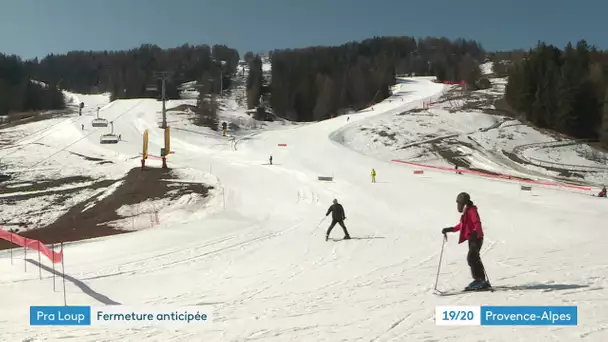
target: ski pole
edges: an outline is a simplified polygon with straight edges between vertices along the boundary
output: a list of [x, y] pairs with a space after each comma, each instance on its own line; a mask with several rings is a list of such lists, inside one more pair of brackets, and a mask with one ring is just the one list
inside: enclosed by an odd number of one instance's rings
[[442, 240], [442, 244], [441, 249], [439, 263], [438, 268], [435, 285], [434, 290], [437, 291], [438, 280], [440, 272], [440, 269], [442, 261], [442, 257], [444, 249], [445, 243], [447, 240], [447, 236], [448, 235], [444, 234], [444, 239]]
[[483, 270], [484, 268], [484, 274], [487, 282], [490, 287], [491, 287], [491, 283], [488, 276], [484, 265]]
[[319, 223], [317, 225], [311, 232], [311, 234], [315, 232], [323, 222], [324, 221], [326, 217], [323, 217]]

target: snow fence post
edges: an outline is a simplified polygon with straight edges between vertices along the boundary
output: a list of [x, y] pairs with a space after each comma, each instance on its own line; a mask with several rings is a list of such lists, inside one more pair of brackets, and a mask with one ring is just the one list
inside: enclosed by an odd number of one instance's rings
[[12, 238], [13, 236], [11, 231], [10, 238], [11, 246], [10, 251], [10, 255], [11, 265], [13, 265], [13, 242]]
[[56, 292], [55, 277], [56, 277], [55, 272], [55, 254], [54, 243], [51, 244], [52, 255], [52, 259], [53, 277], [53, 292]]
[[[38, 255], [39, 271], [39, 279], [42, 280], [41, 269], [41, 261], [40, 252], [40, 248], [38, 248]], [[41, 242], [38, 243], [41, 244]]]
[[[65, 283], [65, 275], [64, 262], [65, 256], [63, 255], [61, 263], [62, 263], [62, 270], [63, 286], [64, 302], [64, 306], [67, 306], [66, 286]], [[63, 253], [63, 242], [61, 242], [61, 250]]]

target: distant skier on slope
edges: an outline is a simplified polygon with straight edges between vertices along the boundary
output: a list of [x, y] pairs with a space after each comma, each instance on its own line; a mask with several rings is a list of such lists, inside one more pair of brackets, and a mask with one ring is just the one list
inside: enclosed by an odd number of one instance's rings
[[606, 186], [603, 186], [602, 190], [599, 192], [598, 197], [607, 197], [607, 191]]
[[447, 232], [453, 232], [460, 231], [459, 244], [468, 240], [469, 249], [467, 257], [467, 261], [471, 271], [474, 280], [464, 290], [476, 290], [488, 288], [490, 285], [487, 281], [484, 267], [480, 257], [480, 252], [483, 242], [484, 235], [480, 218], [478, 213], [477, 208], [471, 200], [469, 193], [463, 192], [458, 195], [456, 200], [457, 204], [457, 209], [462, 215], [459, 223], [453, 227], [444, 228], [441, 233], [445, 235]]
[[270, 155], [269, 160], [269, 164], [272, 165], [273, 158], [272, 155]]
[[372, 183], [376, 183], [376, 173], [375, 169], [372, 169], [371, 174], [372, 179]]
[[327, 231], [325, 240], [327, 241], [332, 230], [337, 223], [341, 226], [343, 230], [345, 235], [344, 239], [350, 239], [350, 236], [344, 224], [344, 220], [346, 219], [344, 209], [342, 205], [338, 203], [337, 199], [334, 199], [332, 205], [328, 209], [326, 216], [332, 213], [332, 221]]

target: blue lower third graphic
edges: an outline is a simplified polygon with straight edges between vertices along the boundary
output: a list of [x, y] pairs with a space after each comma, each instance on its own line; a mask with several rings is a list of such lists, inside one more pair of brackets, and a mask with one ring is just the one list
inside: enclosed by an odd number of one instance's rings
[[30, 306], [30, 325], [35, 326], [64, 325], [63, 326], [91, 326], [91, 308], [88, 306]]
[[481, 317], [480, 325], [492, 325], [496, 326], [501, 325], [550, 325], [555, 326], [559, 325], [576, 326], [578, 322], [577, 317], [577, 306], [481, 306]]

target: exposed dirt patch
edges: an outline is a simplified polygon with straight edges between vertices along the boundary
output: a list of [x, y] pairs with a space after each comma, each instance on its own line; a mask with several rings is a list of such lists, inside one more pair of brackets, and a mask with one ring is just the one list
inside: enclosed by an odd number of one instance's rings
[[[529, 165], [543, 168], [550, 171], [558, 172], [558, 176], [567, 178], [574, 177], [582, 179], [586, 178], [582, 174], [574, 172], [564, 169], [546, 166], [540, 166], [532, 164], [518, 157], [516, 154], [509, 152], [503, 150], [502, 153], [509, 158], [514, 161], [522, 165]], [[566, 180], [561, 180], [564, 181]]]
[[[25, 192], [46, 190], [52, 188], [60, 187], [66, 185], [74, 183], [79, 183], [91, 181], [94, 181], [94, 179], [89, 177], [81, 176], [72, 176], [58, 179], [46, 180], [37, 180], [30, 185], [25, 186], [21, 187], [7, 187], [16, 184], [23, 183], [22, 181], [18, 182], [10, 183], [12, 182], [6, 182], [0, 185], [0, 194], [9, 194], [15, 192]], [[36, 193], [32, 195], [28, 195], [31, 196], [36, 197]]]
[[598, 142], [591, 142], [593, 143], [589, 143], [588, 145], [595, 149], [605, 153], [608, 153], [608, 145], [604, 145]]
[[[205, 197], [209, 196], [209, 191], [212, 187], [197, 183], [184, 183], [165, 181], [160, 179], [177, 179], [170, 169], [161, 169], [149, 168], [144, 171], [138, 168], [134, 168], [122, 179], [123, 183], [110, 195], [102, 199], [92, 207], [83, 212], [85, 208], [98, 201], [101, 193], [71, 208], [54, 222], [43, 228], [18, 233], [23, 236], [41, 241], [48, 244], [53, 243], [73, 241], [118, 234], [127, 232], [110, 227], [107, 223], [124, 218], [115, 213], [122, 205], [134, 205], [150, 199], [167, 199], [175, 200], [186, 194], [195, 193]], [[112, 184], [118, 180], [99, 181], [93, 186], [106, 187]], [[0, 250], [16, 247], [9, 242], [0, 240]]]
[[442, 147], [435, 144], [431, 144], [432, 150], [447, 161], [461, 168], [467, 168], [471, 165], [466, 159], [462, 158], [463, 154], [457, 150], [449, 148]]
[[380, 130], [382, 131], [377, 132], [377, 134], [383, 137], [387, 137], [392, 140], [397, 140], [395, 139], [396, 133], [388, 133], [384, 130]]

